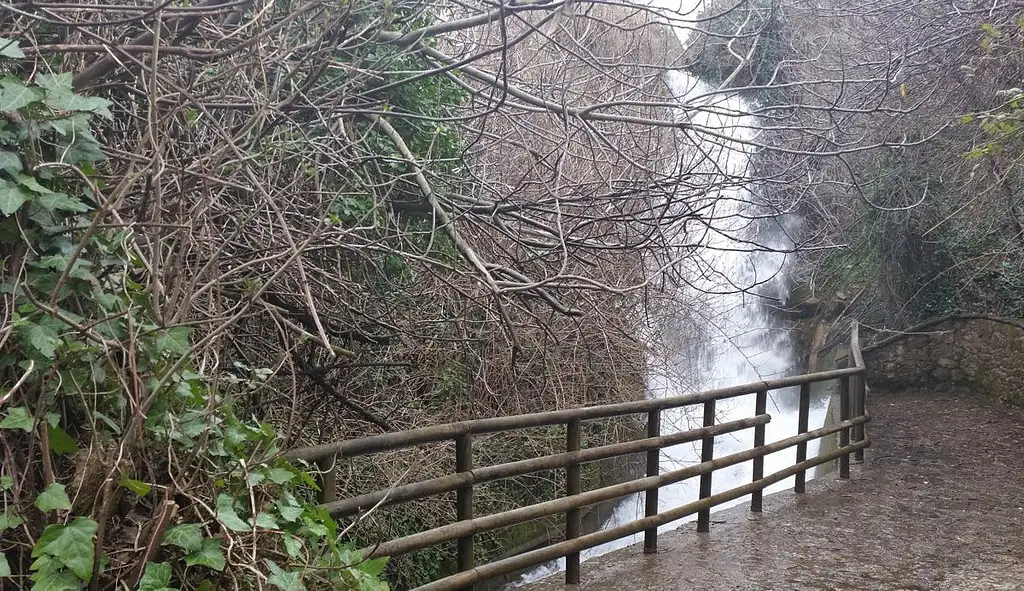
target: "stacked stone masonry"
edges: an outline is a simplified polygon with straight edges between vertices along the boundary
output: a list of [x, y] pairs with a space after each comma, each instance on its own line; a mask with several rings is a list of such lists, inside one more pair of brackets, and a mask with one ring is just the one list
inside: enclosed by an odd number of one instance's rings
[[920, 325], [864, 348], [863, 352], [868, 371], [868, 384], [872, 389], [899, 390], [910, 388], [926, 388], [936, 390], [967, 388], [1008, 403], [1024, 407], [1024, 321], [1018, 319], [973, 316], [944, 318]]

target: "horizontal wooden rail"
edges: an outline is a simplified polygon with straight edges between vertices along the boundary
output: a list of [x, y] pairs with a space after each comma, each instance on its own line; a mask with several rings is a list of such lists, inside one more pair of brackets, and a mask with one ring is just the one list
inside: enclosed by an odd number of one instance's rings
[[383, 506], [427, 497], [454, 491], [466, 486], [548, 470], [610, 458], [666, 448], [676, 445], [700, 440], [704, 437], [722, 435], [753, 427], [767, 424], [771, 417], [765, 414], [750, 418], [724, 423], [707, 428], [699, 428], [664, 436], [648, 438], [548, 456], [494, 465], [367, 494], [323, 505], [334, 517], [345, 516], [379, 505]]
[[762, 490], [797, 473], [834, 460], [871, 445], [868, 439], [791, 466], [751, 483], [743, 485], [650, 517], [646, 517], [615, 528], [604, 530], [497, 561], [416, 588], [412, 591], [444, 591], [461, 588], [477, 582], [559, 558], [568, 552], [590, 548], [678, 520], [708, 508], [740, 498], [756, 490]]
[[[456, 540], [458, 573], [420, 587], [419, 591], [445, 591], [469, 589], [477, 582], [562, 557], [566, 558], [566, 582], [579, 583], [581, 550], [644, 531], [644, 552], [657, 552], [657, 527], [697, 513], [697, 531], [709, 531], [712, 507], [751, 494], [751, 511], [760, 511], [764, 488], [795, 474], [795, 491], [803, 494], [806, 470], [838, 458], [841, 478], [849, 478], [851, 454], [860, 461], [869, 442], [864, 429], [870, 419], [865, 410], [865, 367], [859, 344], [859, 327], [855, 321], [850, 330], [850, 351], [845, 368], [712, 390], [683, 396], [452, 423], [296, 449], [284, 454], [287, 459], [314, 462], [323, 470], [322, 507], [337, 517], [349, 517], [374, 508], [456, 492], [456, 522], [381, 543], [365, 550], [365, 556], [398, 556]], [[341, 499], [337, 498], [335, 466], [341, 458], [379, 453], [434, 443], [455, 443], [454, 474]], [[564, 424], [566, 431], [566, 452], [489, 466], [473, 466], [473, 439], [475, 435]], [[490, 515], [474, 516], [475, 485], [549, 470], [564, 470], [566, 487], [562, 497]], [[474, 565], [474, 537], [478, 534], [560, 514], [565, 517], [565, 541], [484, 565]], [[608, 530], [580, 535], [581, 508], [642, 492], [645, 496], [645, 517]], [[647, 414], [647, 438], [581, 450], [581, 422], [635, 414]], [[646, 452], [645, 477], [588, 491], [582, 489], [580, 464]], [[797, 434], [771, 443], [765, 443], [765, 426], [772, 420], [765, 407], [770, 390], [800, 386]], [[834, 380], [839, 383], [840, 422], [808, 431], [811, 384]], [[658, 492], [661, 487], [699, 476], [701, 493], [696, 501], [659, 513]], [[703, 427], [661, 436], [662, 410], [703, 405]], [[667, 447], [699, 441], [701, 462], [662, 474], [658, 454]], [[717, 470], [753, 460], [753, 481], [712, 495], [712, 477]], [[717, 424], [715, 413], [717, 401], [755, 394], [754, 416]], [[715, 437], [754, 428], [752, 448], [715, 458]], [[796, 446], [796, 463], [765, 477], [765, 456]], [[838, 433], [839, 449], [807, 459], [807, 443]]]
[[860, 373], [863, 369], [854, 367], [813, 373], [706, 391], [696, 394], [673, 397], [511, 416], [471, 420], [318, 445], [292, 450], [284, 454], [284, 459], [313, 461], [334, 456], [349, 457], [396, 450], [431, 443], [453, 440], [462, 435], [489, 433], [562, 424], [574, 419], [591, 420], [676, 408], [753, 394], [760, 390], [774, 390], [810, 383], [829, 381]]
[[783, 450], [801, 443], [839, 432], [870, 419], [864, 416], [781, 440], [759, 448], [755, 448], [659, 475], [630, 481], [597, 489], [576, 495], [539, 503], [525, 507], [459, 522], [392, 540], [367, 549], [367, 556], [397, 556], [470, 535], [538, 519], [570, 510], [618, 498], [650, 488], [662, 487]]

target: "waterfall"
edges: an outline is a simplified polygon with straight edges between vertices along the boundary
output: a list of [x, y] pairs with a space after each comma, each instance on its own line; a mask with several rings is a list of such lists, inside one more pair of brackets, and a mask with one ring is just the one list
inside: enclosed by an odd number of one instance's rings
[[[713, 131], [715, 138], [705, 137], [680, 169], [702, 175], [708, 187], [721, 187], [698, 198], [706, 226], [702, 228], [698, 262], [690, 268], [689, 288], [678, 296], [681, 301], [700, 303], [688, 310], [684, 321], [670, 316], [663, 323], [676, 329], [690, 325], [702, 336], [698, 347], [683, 346], [660, 359], [650, 359], [646, 396], [662, 398], [798, 373], [787, 332], [763, 304], [763, 295], [784, 300], [786, 254], [769, 250], [791, 247], [782, 225], [788, 220], [758, 218], [756, 189], [735, 179], [750, 178], [750, 153], [741, 141], [721, 140], [722, 135], [738, 140], [749, 139], [754, 128], [741, 97], [715, 94], [706, 84], [684, 73], [675, 73], [669, 81], [695, 128]], [[766, 428], [767, 444], [797, 434], [797, 390], [769, 392], [768, 412], [773, 418]], [[659, 513], [698, 500], [699, 479], [695, 478], [663, 487], [659, 494]], [[661, 450], [660, 470], [664, 473], [700, 463], [700, 441]], [[662, 411], [662, 435], [702, 426], [700, 407]], [[713, 472], [713, 494], [752, 481], [752, 461]], [[644, 517], [643, 494], [635, 494], [623, 499], [601, 529], [611, 528]], [[718, 423], [754, 416], [754, 394], [721, 402], [717, 404]], [[719, 457], [752, 448], [753, 429], [716, 437], [714, 456]], [[795, 463], [795, 447], [765, 457], [765, 475]], [[641, 533], [583, 551], [583, 560], [642, 541]], [[564, 559], [531, 570], [512, 586], [538, 580], [564, 569]], [[820, 427], [824, 422], [827, 400], [811, 400], [810, 429]], [[671, 530], [696, 519], [696, 515], [662, 526], [659, 531]], [[792, 477], [767, 488], [766, 494], [793, 486]], [[749, 496], [715, 507], [713, 511], [749, 501]], [[808, 443], [808, 457], [816, 455], [818, 441]], [[681, 337], [674, 341], [682, 344], [688, 339]], [[751, 248], [756, 243], [769, 249]]]

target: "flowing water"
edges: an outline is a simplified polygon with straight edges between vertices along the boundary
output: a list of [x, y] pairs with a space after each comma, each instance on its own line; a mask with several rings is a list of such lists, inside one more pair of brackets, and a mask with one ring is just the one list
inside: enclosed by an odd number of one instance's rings
[[[699, 173], [708, 186], [727, 186], [694, 198], [703, 202], [704, 229], [700, 259], [693, 266], [688, 288], [679, 294], [679, 301], [698, 303], [687, 307], [684, 321], [669, 314], [660, 332], [693, 328], [701, 334], [699, 346], [682, 346], [660, 359], [649, 359], [648, 397], [666, 397], [800, 373], [791, 350], [788, 332], [764, 304], [765, 298], [784, 299], [786, 255], [769, 249], [791, 247], [783, 227], [795, 223], [787, 219], [761, 218], [754, 187], [730, 180], [749, 178], [750, 154], [741, 143], [707, 137], [699, 141], [700, 149], [683, 156], [683, 170]], [[700, 81], [679, 72], [669, 80], [681, 102], [690, 104], [684, 115], [696, 124], [738, 140], [749, 138], [753, 127], [743, 114], [747, 106], [736, 96], [711, 95], [701, 99], [710, 89]], [[797, 391], [772, 391], [767, 406], [772, 418], [765, 431], [768, 443], [797, 434]], [[697, 500], [699, 478], [662, 487], [659, 497], [660, 512]], [[700, 463], [700, 442], [663, 449], [661, 457], [662, 473]], [[699, 427], [702, 423], [700, 406], [662, 412], [662, 435]], [[752, 481], [752, 462], [746, 462], [713, 473], [713, 494]], [[624, 498], [601, 529], [611, 528], [644, 517], [643, 496], [639, 494]], [[754, 416], [754, 395], [718, 402], [718, 423]], [[714, 454], [716, 458], [753, 447], [753, 429], [717, 437]], [[795, 448], [769, 455], [765, 460], [765, 475], [795, 463]], [[515, 585], [537, 580], [564, 569], [564, 559], [541, 566], [523, 576]], [[582, 552], [583, 560], [641, 541], [638, 534]], [[812, 400], [810, 429], [818, 428], [824, 422], [827, 400]], [[766, 493], [792, 487], [793, 478], [772, 485]], [[697, 516], [664, 525], [659, 531], [672, 530]], [[750, 500], [748, 496], [714, 508], [718, 510]], [[808, 444], [808, 456], [817, 454], [817, 441]], [[682, 336], [671, 340], [681, 344], [688, 340]], [[770, 248], [751, 248], [751, 241]]]

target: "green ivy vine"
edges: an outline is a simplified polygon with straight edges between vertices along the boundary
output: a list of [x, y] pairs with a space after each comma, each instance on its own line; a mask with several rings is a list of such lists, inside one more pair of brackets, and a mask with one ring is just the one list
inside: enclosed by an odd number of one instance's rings
[[[269, 425], [234, 415], [231, 392], [247, 386], [228, 379], [213, 380], [199, 371], [196, 342], [203, 337], [191, 325], [164, 325], [143, 279], [148, 265], [136, 246], [137, 230], [112, 214], [115, 195], [106, 195], [100, 174], [105, 149], [92, 131], [95, 118], [112, 119], [109, 101], [74, 93], [70, 73], [38, 73], [33, 76], [6, 75], [0, 81], [0, 295], [6, 316], [0, 335], [0, 503], [0, 587], [55, 591], [128, 586], [145, 591], [265, 588], [382, 591], [389, 587], [378, 579], [387, 559], [364, 560], [360, 551], [344, 543], [337, 524], [315, 502], [317, 486], [309, 471], [280, 459], [280, 436]], [[0, 64], [6, 72], [18, 72], [1, 60], [25, 57], [15, 41], [0, 38]], [[253, 367], [249, 380], [265, 380], [269, 371]]]

